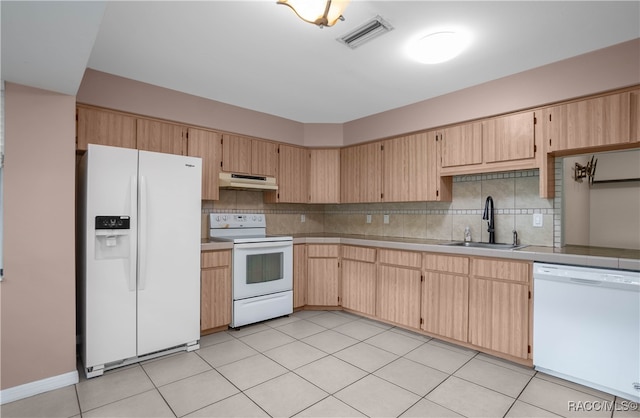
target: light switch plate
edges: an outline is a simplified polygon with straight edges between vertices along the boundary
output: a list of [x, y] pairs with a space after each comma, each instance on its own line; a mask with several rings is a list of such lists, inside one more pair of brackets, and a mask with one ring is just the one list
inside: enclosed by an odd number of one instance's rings
[[538, 213], [534, 213], [533, 216], [533, 227], [542, 227], [543, 225], [543, 215]]
[[305, 214], [301, 214], [301, 221], [300, 219], [301, 223], [307, 222], [306, 221], [306, 216]]
[[383, 217], [383, 223], [385, 224], [389, 224], [389, 215], [387, 214], [386, 213]]
[[372, 222], [372, 216], [369, 214], [367, 214], [366, 217], [366, 222], [367, 224], [371, 224]]

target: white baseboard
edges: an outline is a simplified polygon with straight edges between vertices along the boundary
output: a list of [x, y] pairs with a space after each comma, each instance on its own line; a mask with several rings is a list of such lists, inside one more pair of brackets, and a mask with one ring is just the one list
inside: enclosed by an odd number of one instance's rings
[[39, 394], [78, 383], [79, 379], [77, 370], [71, 372], [20, 385], [6, 389], [0, 391], [0, 405], [22, 399]]

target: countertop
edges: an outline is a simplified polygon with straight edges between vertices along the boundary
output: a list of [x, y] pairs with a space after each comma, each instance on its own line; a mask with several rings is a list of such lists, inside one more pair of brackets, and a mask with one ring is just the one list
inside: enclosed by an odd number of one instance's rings
[[[572, 245], [559, 248], [539, 246], [527, 246], [514, 250], [457, 247], [442, 245], [451, 241], [439, 240], [417, 239], [366, 235], [323, 234], [293, 234], [293, 244], [343, 244], [405, 250], [502, 258], [575, 265], [640, 271], [640, 251], [636, 250], [597, 247], [577, 246]], [[234, 244], [226, 242], [213, 242], [203, 239], [201, 243], [202, 251], [231, 249]]]

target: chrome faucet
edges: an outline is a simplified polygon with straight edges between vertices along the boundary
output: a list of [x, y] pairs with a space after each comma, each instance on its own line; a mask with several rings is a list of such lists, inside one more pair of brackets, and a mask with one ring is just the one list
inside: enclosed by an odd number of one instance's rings
[[486, 199], [483, 216], [482, 219], [488, 221], [489, 243], [495, 243], [495, 239], [494, 216], [494, 203], [492, 197], [488, 196]]

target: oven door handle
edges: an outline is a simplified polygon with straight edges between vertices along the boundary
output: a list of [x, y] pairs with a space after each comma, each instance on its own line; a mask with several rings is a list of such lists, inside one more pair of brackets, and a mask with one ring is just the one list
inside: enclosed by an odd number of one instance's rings
[[254, 249], [258, 248], [261, 249], [266, 248], [289, 247], [293, 245], [293, 241], [276, 241], [274, 242], [268, 242], [246, 243], [240, 243], [234, 244], [234, 249]]

